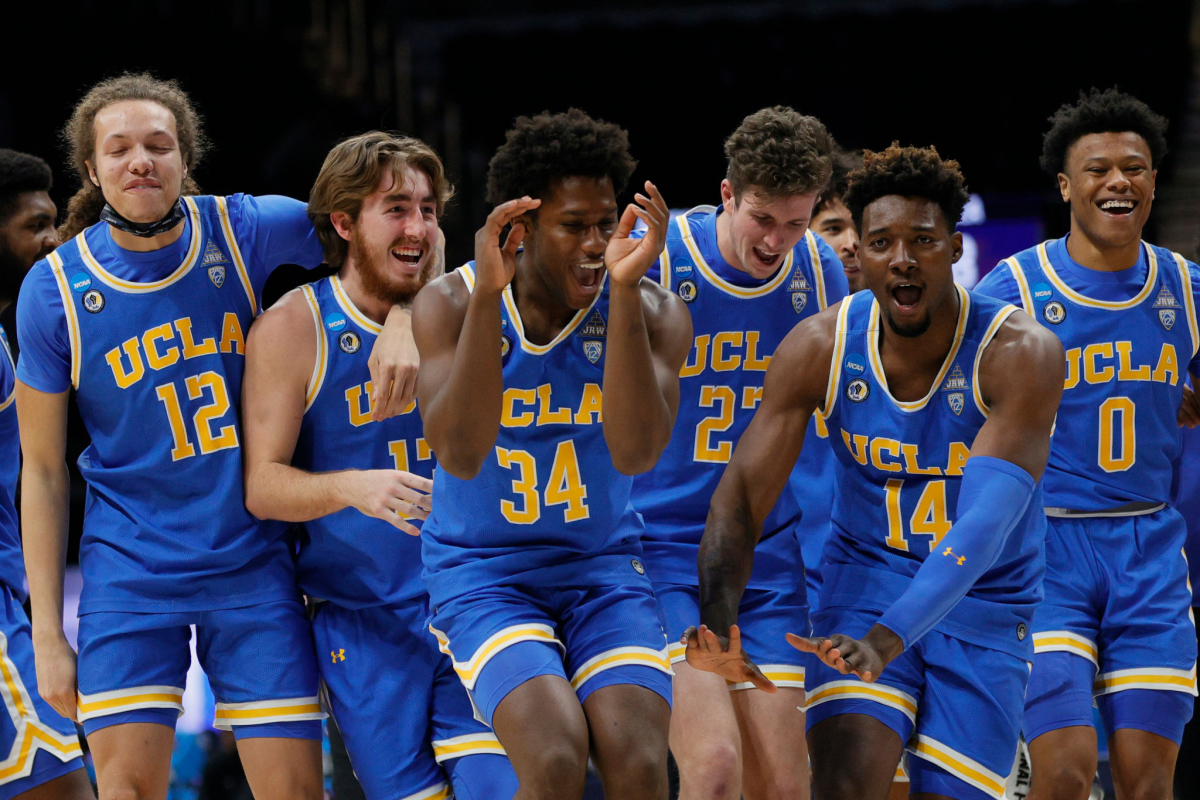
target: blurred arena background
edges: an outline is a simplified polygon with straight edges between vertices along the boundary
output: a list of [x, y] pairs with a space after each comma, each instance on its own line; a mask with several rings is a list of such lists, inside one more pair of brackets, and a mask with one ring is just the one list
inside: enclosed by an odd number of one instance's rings
[[[934, 146], [961, 163], [974, 196], [963, 231], [969, 241], [960, 279], [970, 286], [1002, 257], [1067, 230], [1068, 218], [1055, 187], [1037, 164], [1046, 117], [1084, 88], [1118, 85], [1170, 118], [1170, 152], [1161, 171], [1148, 238], [1193, 257], [1200, 232], [1200, 2], [1185, 0], [616, 0], [601, 4], [579, 0], [444, 0], [423, 4], [393, 0], [135, 0], [104, 4], [70, 1], [5, 7], [0, 90], [0, 145], [39, 155], [55, 168], [54, 197], [61, 211], [73, 190], [58, 135], [75, 101], [92, 83], [126, 70], [145, 70], [181, 81], [204, 115], [213, 148], [196, 176], [206, 193], [284, 194], [304, 199], [328, 147], [347, 135], [378, 127], [416, 134], [440, 152], [459, 191], [443, 223], [451, 266], [471, 258], [472, 235], [489, 210], [482, 197], [488, 161], [514, 116], [575, 106], [628, 128], [640, 166], [634, 180], [653, 179], [675, 209], [715, 202], [723, 166], [722, 141], [747, 113], [766, 105], [784, 104], [821, 118], [844, 147], [879, 149], [892, 142]], [[187, 741], [173, 798], [196, 797], [206, 755]], [[180, 736], [197, 737], [212, 717], [199, 674]], [[76, 560], [85, 484], [74, 474], [71, 561]], [[274, 275], [267, 302], [306, 277], [299, 268]], [[72, 459], [87, 443], [77, 418], [72, 424]], [[14, 338], [11, 310], [1, 322]]]

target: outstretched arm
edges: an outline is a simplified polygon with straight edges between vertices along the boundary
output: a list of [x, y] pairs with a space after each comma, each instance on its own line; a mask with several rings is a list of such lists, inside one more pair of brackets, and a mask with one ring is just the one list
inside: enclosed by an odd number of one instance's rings
[[351, 470], [313, 474], [291, 465], [305, 411], [307, 387], [316, 359], [318, 329], [302, 289], [292, 291], [257, 319], [248, 335], [242, 396], [243, 416], [245, 499], [247, 509], [258, 518], [300, 522], [315, 519], [351, 507], [387, 522], [414, 536], [420, 530], [402, 519], [399, 514], [424, 519], [428, 514], [432, 484], [428, 479], [398, 470]]
[[777, 502], [801, 450], [808, 421], [824, 400], [832, 354], [837, 310], [830, 309], [797, 325], [779, 346], [765, 375], [763, 399], [740, 440], [713, 496], [698, 556], [701, 627], [688, 630], [688, 664], [723, 675], [728, 680], [753, 682], [760, 688], [772, 691], [773, 686], [738, 648], [737, 611], [752, 569], [754, 549], [762, 532], [763, 522]]
[[991, 412], [975, 439], [963, 475], [957, 506], [957, 521], [919, 569], [910, 586], [860, 641], [838, 634], [825, 639], [788, 636], [790, 642], [802, 650], [816, 653], [823, 661], [846, 674], [853, 673], [869, 683], [877, 679], [888, 663], [930, 630], [954, 607], [993, 564], [1025, 512], [1048, 459], [1051, 433], [1063, 389], [1065, 357], [1059, 340], [1021, 311], [1009, 317], [984, 353], [980, 369], [980, 387]]

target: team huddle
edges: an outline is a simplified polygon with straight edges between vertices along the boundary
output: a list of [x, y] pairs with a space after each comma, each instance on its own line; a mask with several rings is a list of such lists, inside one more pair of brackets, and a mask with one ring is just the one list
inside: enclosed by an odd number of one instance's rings
[[[437, 154], [418, 139], [376, 131], [342, 140], [328, 154], [306, 202], [278, 196], [203, 196], [193, 178], [207, 144], [190, 101], [176, 83], [128, 74], [91, 88], [65, 129], [81, 190], [21, 286], [16, 312], [19, 359], [0, 359], [0, 669], [9, 722], [0, 721], [0, 797], [92, 798], [74, 722], [86, 733], [101, 798], [165, 798], [195, 626], [195, 650], [216, 698], [215, 727], [232, 731], [255, 798], [321, 798], [321, 720], [333, 716], [367, 798], [581, 798], [590, 759], [609, 798], [666, 800], [669, 750], [678, 766], [681, 798], [1002, 798], [1022, 741], [1028, 743], [1033, 799], [1087, 798], [1098, 761], [1094, 705], [1106, 730], [1119, 798], [1169, 798], [1179, 743], [1196, 695], [1196, 639], [1177, 497], [1184, 427], [1200, 422], [1196, 265], [1143, 239], [1167, 122], [1131, 95], [1093, 89], [1052, 116], [1041, 159], [1071, 209], [1071, 234], [1007, 258], [970, 291], [954, 282], [967, 189], [959, 165], [929, 148], [893, 146], [858, 157], [840, 150], [821, 121], [780, 105], [750, 114], [727, 140], [719, 203], [672, 216], [660, 188], [648, 180], [619, 205], [636, 166], [625, 130], [576, 110], [518, 118], [488, 166], [488, 215], [467, 265], [446, 269], [440, 220], [454, 192]], [[87, 484], [77, 656], [62, 629], [68, 494], [66, 428], [71, 390], [92, 442], [78, 461]], [[337, 270], [262, 309], [263, 286], [279, 265]], [[21, 469], [21, 534], [13, 498]]]

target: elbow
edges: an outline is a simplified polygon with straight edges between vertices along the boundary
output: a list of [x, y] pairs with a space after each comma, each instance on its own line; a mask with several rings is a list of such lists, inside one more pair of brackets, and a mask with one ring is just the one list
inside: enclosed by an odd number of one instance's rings
[[627, 476], [634, 476], [646, 473], [653, 469], [666, 445], [654, 448], [627, 448], [622, 450], [610, 449], [613, 464], [615, 469], [620, 473]]
[[272, 510], [272, 505], [269, 501], [268, 493], [262, 490], [262, 481], [256, 473], [247, 468], [244, 475], [244, 502], [246, 509], [251, 515], [260, 520], [273, 519]]
[[480, 472], [486, 457], [486, 453], [479, 454], [458, 452], [445, 459], [438, 454], [438, 466], [452, 476], [465, 481], [475, 478]]

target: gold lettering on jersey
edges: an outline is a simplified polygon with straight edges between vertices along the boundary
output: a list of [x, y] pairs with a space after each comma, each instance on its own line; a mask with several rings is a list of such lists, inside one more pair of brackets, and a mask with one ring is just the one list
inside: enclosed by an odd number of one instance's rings
[[1088, 384], [1095, 385], [1114, 381], [1167, 383], [1177, 385], [1180, 373], [1178, 355], [1172, 343], [1163, 343], [1154, 369], [1147, 363], [1136, 363], [1132, 343], [1127, 341], [1092, 343], [1082, 348], [1072, 348], [1066, 351], [1066, 374], [1063, 389], [1068, 390], [1078, 387], [1081, 379]]
[[710, 334], [703, 334], [695, 338], [694, 348], [695, 354], [694, 360], [689, 364], [686, 360], [680, 372], [680, 377], [684, 378], [698, 376], [704, 371], [707, 361], [710, 338]]
[[761, 333], [757, 331], [725, 331], [714, 334], [703, 334], [695, 337], [692, 351], [680, 372], [680, 378], [698, 377], [708, 368], [715, 372], [747, 371], [766, 372], [771, 360], [771, 353], [760, 354]]
[[602, 392], [598, 383], [585, 383], [578, 407], [574, 411], [568, 406], [555, 407], [552, 398], [552, 384], [543, 384], [531, 389], [510, 388], [505, 390], [502, 397], [501, 426], [509, 428], [527, 427], [534, 424], [538, 425], [553, 424], [567, 424], [588, 425], [602, 422]]
[[582, 425], [598, 423], [602, 423], [602, 396], [601, 387], [594, 383], [587, 383], [584, 387], [579, 408], [575, 414], [574, 421], [576, 425]]
[[872, 439], [870, 446], [871, 460], [873, 466], [881, 471], [896, 472], [902, 471], [902, 466], [897, 462], [884, 462], [882, 457], [885, 450], [894, 457], [899, 457], [901, 450], [901, 443], [897, 440], [879, 437]]
[[761, 334], [757, 331], [747, 331], [745, 335], [746, 341], [746, 355], [743, 367], [744, 371], [766, 371], [769, 365], [771, 358], [770, 353], [760, 358], [758, 356], [758, 345]]
[[532, 407], [537, 401], [537, 393], [535, 389], [523, 389], [511, 388], [505, 390], [502, 397], [502, 415], [501, 424], [505, 427], [525, 427], [533, 423], [534, 413], [527, 411], [516, 413], [515, 407], [518, 403]]
[[169, 322], [145, 331], [142, 338], [142, 347], [145, 351], [148, 363], [152, 369], [159, 370], [174, 364], [179, 358], [179, 351], [177, 347], [171, 346], [162, 355], [156, 350], [155, 340], [162, 340], [164, 343], [174, 338], [174, 330]]
[[951, 476], [961, 476], [967, 461], [970, 456], [969, 448], [965, 443], [959, 442], [951, 442], [949, 448], [948, 464], [944, 474]]
[[570, 408], [560, 407], [555, 411], [550, 411], [551, 387], [548, 383], [537, 387], [537, 395], [539, 402], [539, 410], [536, 423], [537, 426], [548, 424], [570, 424], [572, 420], [572, 414]]
[[713, 339], [713, 350], [711, 368], [716, 372], [736, 371], [741, 364], [742, 359], [740, 354], [725, 356], [725, 349], [727, 345], [737, 348], [743, 347], [743, 332], [737, 331], [735, 332], [721, 332], [716, 334]]
[[909, 474], [941, 475], [941, 468], [934, 466], [923, 468], [918, 465], [918, 445], [902, 444], [901, 449], [903, 454], [905, 465], [905, 471]]
[[843, 429], [842, 434], [845, 444], [852, 457], [860, 464], [865, 466], [867, 463], [867, 449], [868, 437], [864, 435], [858, 434], [853, 435], [853, 440], [850, 433]]
[[[130, 387], [143, 377], [145, 371], [139, 350], [139, 341], [137, 336], [125, 341], [121, 347], [114, 348], [107, 353], [105, 358], [110, 367], [119, 388], [125, 389]], [[123, 347], [131, 367], [126, 371], [121, 362], [121, 351]]]
[[864, 466], [869, 463], [876, 469], [886, 472], [901, 472], [912, 475], [934, 475], [961, 476], [970, 453], [967, 444], [960, 442], [950, 442], [947, 451], [946, 468], [928, 464], [921, 466], [922, 458], [918, 445], [905, 443], [886, 437], [871, 437], [861, 434], [853, 434], [842, 428], [842, 438], [849, 453], [856, 462]]
[[762, 398], [763, 394], [763, 387], [759, 386], [743, 386], [741, 409], [755, 409]]
[[[148, 328], [139, 336], [135, 336], [104, 354], [119, 388], [128, 388], [138, 382], [146, 373], [146, 367], [157, 372], [181, 361], [218, 353], [216, 338], [205, 338], [198, 345], [193, 338], [191, 318], [184, 317]], [[225, 314], [222, 338], [222, 352], [244, 354], [244, 339], [237, 315], [231, 312]]]
[[240, 322], [236, 314], [232, 312], [225, 312], [220, 347], [221, 352], [243, 354], [245, 347], [244, 338]]
[[[373, 389], [373, 382], [369, 381], [362, 385], [356, 385], [346, 390], [344, 395], [349, 407], [349, 420], [352, 426], [360, 427], [373, 421], [371, 415], [374, 406]], [[364, 393], [366, 398], [366, 407], [364, 410], [362, 399]]]
[[175, 320], [174, 324], [180, 335], [180, 340], [183, 345], [183, 359], [188, 359], [217, 353], [216, 339], [212, 338], [203, 339], [199, 345], [194, 342], [191, 330], [192, 324], [190, 318], [186, 317]]

